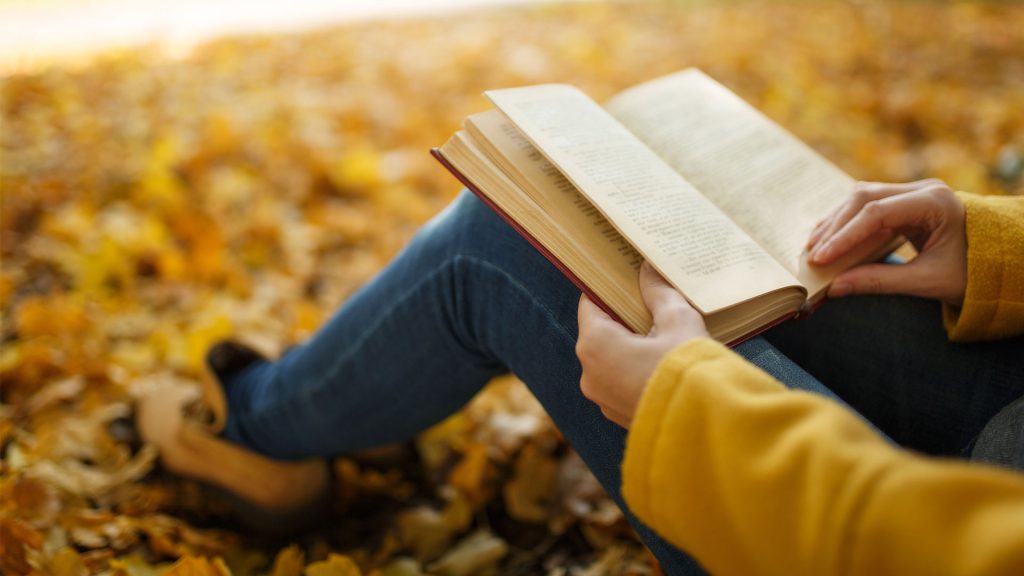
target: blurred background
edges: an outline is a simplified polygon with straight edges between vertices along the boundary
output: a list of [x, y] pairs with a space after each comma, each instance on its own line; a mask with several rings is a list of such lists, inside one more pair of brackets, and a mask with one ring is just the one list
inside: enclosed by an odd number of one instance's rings
[[335, 461], [342, 497], [337, 523], [292, 541], [263, 541], [242, 534], [214, 497], [159, 470], [152, 449], [138, 445], [130, 426], [132, 398], [158, 382], [196, 383], [204, 352], [216, 339], [238, 337], [272, 354], [306, 337], [460, 190], [457, 182], [428, 156], [468, 114], [485, 109], [484, 89], [555, 81], [575, 84], [599, 101], [630, 85], [690, 66], [699, 66], [858, 179], [895, 181], [939, 176], [957, 189], [993, 194], [1024, 194], [1024, 6], [1017, 2], [743, 1], [572, 2], [465, 0], [298, 1], [0, 0], [0, 437], [0, 572], [152, 574], [168, 568], [198, 574], [298, 573], [307, 564], [338, 571], [350, 559], [362, 570], [387, 569], [387, 574], [651, 574], [656, 570], [619, 515], [518, 382], [498, 381], [463, 412], [405, 446]]

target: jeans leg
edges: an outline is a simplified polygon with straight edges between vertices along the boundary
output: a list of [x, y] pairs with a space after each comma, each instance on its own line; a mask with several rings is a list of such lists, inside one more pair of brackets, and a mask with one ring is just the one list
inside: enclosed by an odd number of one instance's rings
[[782, 353], [763, 337], [757, 337], [741, 344], [735, 348], [736, 352], [789, 388], [817, 394], [825, 397], [843, 406], [859, 416], [882, 437], [888, 441], [893, 442], [887, 435], [876, 427], [868, 420], [858, 413], [856, 409], [848, 404], [834, 392]]
[[493, 376], [510, 370], [526, 383], [570, 443], [628, 517], [669, 575], [702, 573], [696, 562], [655, 535], [626, 509], [619, 490], [626, 431], [604, 418], [597, 406], [585, 399], [579, 389], [580, 368], [576, 355], [578, 290], [553, 266], [472, 195], [464, 192], [446, 211], [430, 222], [381, 274], [348, 301], [312, 339], [277, 361], [253, 366], [228, 383], [229, 416], [225, 437], [275, 458], [324, 457], [409, 438], [459, 409]]
[[806, 320], [785, 323], [768, 332], [763, 338], [836, 393], [899, 444], [927, 453], [941, 455], [960, 455], [994, 414], [1024, 393], [1024, 336], [999, 341], [967, 344], [949, 342], [943, 329], [939, 303], [918, 298], [897, 296], [858, 296], [829, 301]]

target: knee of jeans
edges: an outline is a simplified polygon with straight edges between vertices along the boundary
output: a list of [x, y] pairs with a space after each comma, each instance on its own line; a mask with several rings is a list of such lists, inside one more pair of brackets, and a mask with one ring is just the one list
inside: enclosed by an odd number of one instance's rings
[[412, 240], [410, 246], [421, 252], [449, 258], [459, 255], [475, 257], [486, 260], [493, 256], [497, 249], [507, 244], [510, 238], [515, 242], [521, 241], [515, 231], [472, 193], [464, 189], [448, 206], [421, 227]]
[[474, 221], [482, 215], [488, 215], [492, 213], [476, 196], [464, 188], [448, 205], [421, 227], [420, 233], [432, 234], [439, 230], [456, 226], [465, 225]]

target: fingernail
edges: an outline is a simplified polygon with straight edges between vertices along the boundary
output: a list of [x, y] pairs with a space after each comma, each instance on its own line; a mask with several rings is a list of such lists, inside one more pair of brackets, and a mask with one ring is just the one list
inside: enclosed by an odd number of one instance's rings
[[851, 293], [853, 287], [848, 283], [844, 282], [840, 282], [832, 285], [828, 293], [829, 296], [837, 298], [845, 296]]
[[824, 230], [817, 228], [815, 228], [811, 233], [808, 239], [807, 248], [809, 249], [815, 246], [821, 238]]
[[820, 262], [824, 260], [831, 253], [832, 249], [831, 243], [829, 242], [816, 248], [813, 252], [811, 257], [813, 262]]

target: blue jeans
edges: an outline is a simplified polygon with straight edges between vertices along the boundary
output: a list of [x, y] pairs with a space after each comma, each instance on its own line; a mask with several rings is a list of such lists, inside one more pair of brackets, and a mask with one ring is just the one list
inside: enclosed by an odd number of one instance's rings
[[[526, 383], [567, 439], [622, 508], [668, 574], [701, 573], [696, 561], [661, 539], [629, 513], [620, 495], [620, 466], [627, 432], [604, 418], [598, 408], [580, 394], [580, 367], [574, 352], [579, 292], [561, 273], [470, 193], [464, 191], [448, 208], [425, 226], [387, 268], [348, 301], [311, 340], [285, 354], [281, 359], [252, 366], [228, 383], [229, 417], [224, 437], [276, 459], [326, 457], [408, 439], [463, 407], [491, 378], [510, 371]], [[896, 441], [927, 452], [953, 454], [963, 448], [993, 414], [1024, 391], [1024, 371], [1010, 350], [1022, 342], [959, 347], [946, 342], [936, 304], [908, 298], [851, 298], [830, 303], [808, 320], [786, 324], [737, 348], [738, 352], [786, 384], [848, 402]]]

